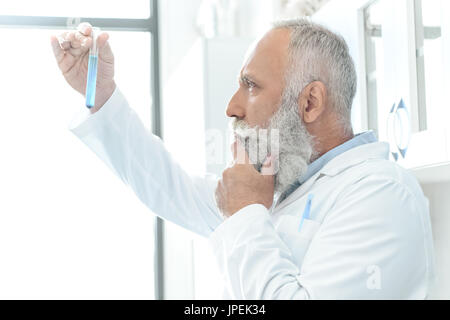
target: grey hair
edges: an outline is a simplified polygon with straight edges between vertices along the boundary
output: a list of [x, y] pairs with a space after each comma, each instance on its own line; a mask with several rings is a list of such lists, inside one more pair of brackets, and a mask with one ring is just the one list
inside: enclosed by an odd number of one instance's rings
[[291, 37], [289, 47], [289, 57], [290, 61], [286, 76], [286, 86], [285, 93], [297, 98], [305, 86], [314, 81], [321, 81], [327, 87], [330, 101], [343, 128], [345, 134], [352, 130], [351, 121], [351, 108], [356, 92], [357, 80], [354, 62], [350, 55], [348, 46], [343, 37], [318, 24], [312, 22], [304, 18], [298, 19], [279, 21], [274, 23], [273, 29], [287, 29], [291, 31]]

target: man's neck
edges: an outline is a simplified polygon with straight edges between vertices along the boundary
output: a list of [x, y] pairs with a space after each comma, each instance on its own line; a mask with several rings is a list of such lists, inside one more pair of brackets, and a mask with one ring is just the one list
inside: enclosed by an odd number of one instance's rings
[[312, 159], [313, 161], [319, 158], [329, 151], [333, 149], [354, 138], [354, 134], [351, 128], [347, 133], [343, 134], [336, 134], [336, 132], [329, 131], [326, 135], [321, 136], [320, 138], [316, 138], [316, 154], [315, 159]]

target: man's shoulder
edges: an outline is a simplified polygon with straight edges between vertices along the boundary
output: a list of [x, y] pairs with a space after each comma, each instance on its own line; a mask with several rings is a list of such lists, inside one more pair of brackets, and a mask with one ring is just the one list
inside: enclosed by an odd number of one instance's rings
[[414, 195], [422, 194], [422, 190], [418, 181], [411, 171], [390, 160], [384, 159], [372, 159], [364, 162], [359, 165], [358, 172], [354, 182], [356, 183], [359, 181], [363, 182], [366, 181], [372, 183], [380, 183], [378, 184], [389, 183], [394, 184], [400, 188], [404, 188]]
[[421, 193], [421, 189], [419, 183], [412, 173], [395, 162], [388, 159], [389, 145], [383, 142], [376, 142], [356, 147], [337, 157], [328, 163], [322, 170], [322, 175], [330, 178], [330, 182], [335, 185], [335, 191], [340, 192], [341, 189], [347, 189], [353, 185], [361, 185], [365, 187], [376, 184], [385, 184], [388, 182], [407, 189], [414, 193]]
[[428, 201], [425, 196], [420, 185], [414, 175], [406, 169], [391, 161], [380, 159], [375, 159], [359, 164], [350, 171], [342, 172], [340, 177], [335, 176], [342, 181], [335, 181], [335, 185], [340, 185], [333, 198], [333, 204], [331, 208], [329, 216], [334, 218], [345, 219], [346, 216], [350, 216], [354, 219], [361, 219], [367, 221], [371, 219], [375, 216], [384, 223], [388, 224], [400, 221], [404, 222], [404, 219], [410, 219], [412, 211], [418, 213], [417, 217], [421, 217], [428, 214]]

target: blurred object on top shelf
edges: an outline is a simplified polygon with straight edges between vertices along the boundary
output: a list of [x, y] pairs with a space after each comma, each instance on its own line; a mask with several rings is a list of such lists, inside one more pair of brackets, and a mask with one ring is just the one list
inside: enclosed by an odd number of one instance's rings
[[280, 19], [287, 19], [307, 16], [311, 16], [325, 4], [329, 0], [267, 0], [263, 1], [259, 0], [203, 0], [201, 4], [197, 15], [196, 24], [200, 34], [205, 38], [226, 37], [256, 37], [270, 26], [273, 21]]
[[298, 17], [311, 16], [321, 8], [325, 4], [330, 0], [279, 0], [281, 3], [281, 11], [279, 17], [283, 19], [298, 18]]

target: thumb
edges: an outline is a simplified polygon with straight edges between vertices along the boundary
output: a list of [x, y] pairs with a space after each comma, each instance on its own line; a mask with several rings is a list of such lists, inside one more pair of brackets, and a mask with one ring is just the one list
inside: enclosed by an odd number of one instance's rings
[[108, 40], [109, 38], [109, 34], [105, 32], [101, 32], [103, 33], [100, 33], [97, 39], [98, 51], [99, 49], [99, 55], [106, 60], [109, 60], [113, 57], [111, 48], [110, 47]]
[[266, 176], [273, 177], [275, 173], [274, 167], [274, 163], [272, 155], [269, 155], [264, 162], [261, 168], [261, 175]]
[[97, 39], [97, 43], [99, 50], [103, 48], [106, 44], [109, 38], [109, 34], [106, 32], [102, 32], [98, 35]]

